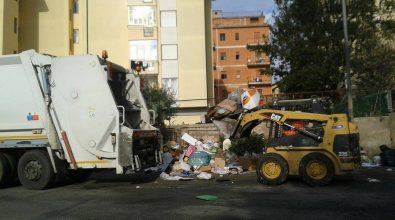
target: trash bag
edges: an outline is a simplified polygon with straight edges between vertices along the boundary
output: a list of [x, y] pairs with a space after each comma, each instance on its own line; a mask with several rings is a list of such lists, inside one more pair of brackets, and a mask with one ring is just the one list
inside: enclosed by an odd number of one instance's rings
[[381, 164], [384, 166], [395, 166], [395, 150], [390, 148], [389, 147], [385, 145], [382, 145], [379, 147], [382, 152], [381, 154], [380, 152]]
[[198, 167], [208, 165], [210, 164], [211, 156], [207, 153], [203, 151], [199, 151], [192, 154], [192, 155], [189, 159], [188, 163], [193, 167], [195, 168]]

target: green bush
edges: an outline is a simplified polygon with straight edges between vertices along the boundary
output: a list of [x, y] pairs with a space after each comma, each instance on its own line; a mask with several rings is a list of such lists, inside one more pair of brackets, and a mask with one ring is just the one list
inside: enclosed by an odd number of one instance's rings
[[248, 137], [233, 139], [230, 147], [229, 150], [239, 156], [243, 156], [246, 152], [249, 153], [254, 153], [261, 154], [266, 145], [266, 143], [263, 138], [262, 136], [253, 134]]

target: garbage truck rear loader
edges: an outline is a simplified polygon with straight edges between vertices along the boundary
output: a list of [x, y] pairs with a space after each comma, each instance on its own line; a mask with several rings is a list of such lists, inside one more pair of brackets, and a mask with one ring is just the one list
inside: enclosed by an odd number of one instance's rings
[[101, 168], [114, 168], [118, 174], [131, 173], [156, 164], [160, 162], [159, 148], [161, 139], [159, 130], [151, 126], [150, 113], [146, 106], [140, 90], [139, 79], [120, 66], [91, 55], [56, 57], [40, 54], [30, 50], [16, 55], [0, 56], [0, 185], [4, 185], [17, 178], [26, 187], [32, 189], [43, 189], [49, 186], [57, 174], [62, 174], [66, 173], [72, 176], [81, 176], [91, 170]]

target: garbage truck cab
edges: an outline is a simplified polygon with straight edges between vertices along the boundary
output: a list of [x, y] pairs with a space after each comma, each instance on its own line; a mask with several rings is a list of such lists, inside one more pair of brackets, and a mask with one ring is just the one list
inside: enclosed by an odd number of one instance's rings
[[71, 175], [76, 175], [88, 170], [103, 168], [112, 168], [119, 174], [137, 172], [145, 167], [154, 166], [161, 161], [159, 151], [161, 138], [159, 130], [151, 125], [151, 117], [140, 91], [139, 78], [122, 67], [92, 55], [56, 57], [36, 53], [33, 49], [14, 55], [0, 56], [0, 98], [1, 102], [0, 111], [0, 185], [3, 185], [17, 177], [24, 186], [31, 189], [43, 189], [49, 186], [56, 174], [67, 172]]

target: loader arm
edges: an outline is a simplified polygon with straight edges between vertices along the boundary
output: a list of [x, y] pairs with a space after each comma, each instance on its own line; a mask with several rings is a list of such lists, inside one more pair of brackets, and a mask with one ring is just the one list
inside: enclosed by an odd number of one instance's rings
[[291, 125], [286, 122], [287, 119], [302, 119], [300, 120], [307, 119], [305, 120], [313, 119], [319, 121], [328, 121], [328, 115], [310, 113], [306, 113], [298, 112], [277, 110], [267, 109], [261, 109], [259, 110], [254, 110], [244, 113], [240, 116], [233, 133], [231, 137], [239, 137], [247, 129], [253, 125], [257, 124], [265, 120], [271, 121], [280, 125], [283, 125], [302, 134], [312, 138], [318, 142], [322, 142], [323, 138], [322, 136], [306, 130], [297, 128]]

